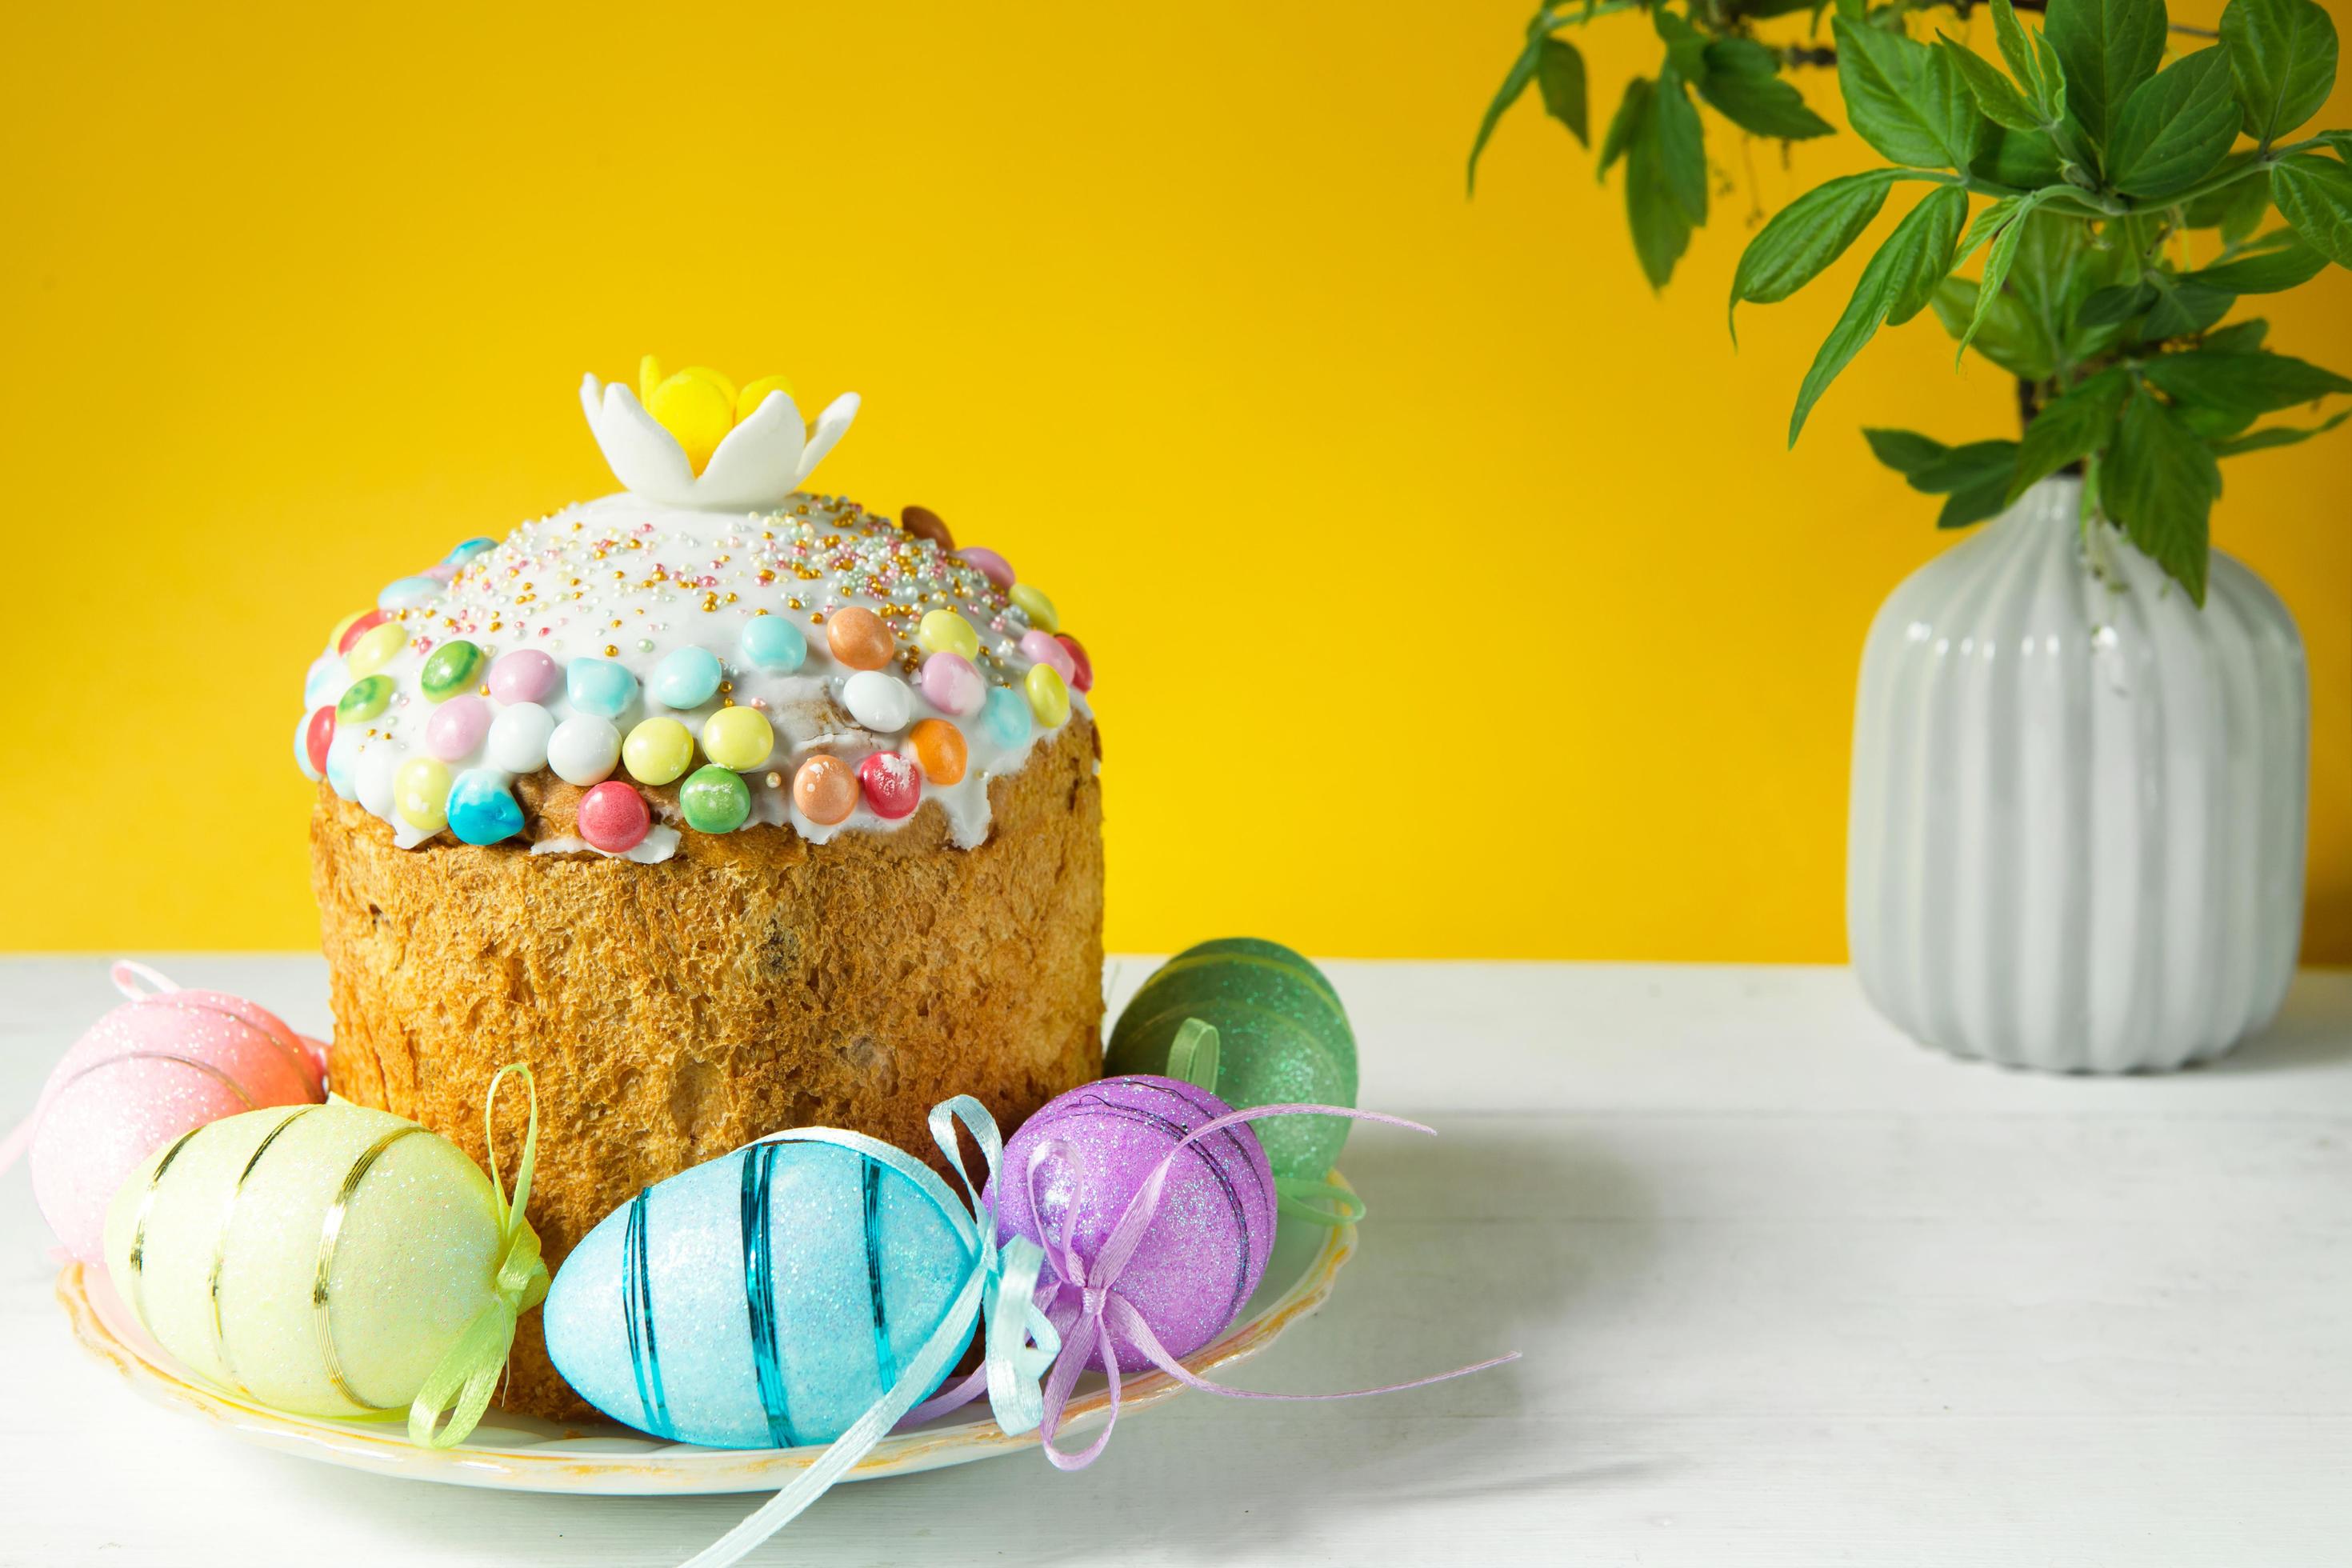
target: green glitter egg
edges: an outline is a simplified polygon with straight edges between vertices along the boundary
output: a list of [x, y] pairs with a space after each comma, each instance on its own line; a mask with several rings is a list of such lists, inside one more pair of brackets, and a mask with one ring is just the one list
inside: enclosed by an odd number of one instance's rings
[[[1123, 1010], [1111, 1036], [1104, 1068], [1106, 1076], [1168, 1073], [1171, 1047], [1186, 1019], [1197, 1018], [1219, 1030], [1218, 1072], [1211, 1089], [1235, 1109], [1299, 1101], [1354, 1107], [1358, 1089], [1358, 1056], [1351, 1028], [1335, 989], [1313, 964], [1285, 946], [1258, 939], [1231, 938], [1199, 944], [1171, 960], [1153, 974]], [[1284, 1116], [1252, 1123], [1277, 1177], [1318, 1181], [1329, 1170], [1345, 1142], [1349, 1122], [1331, 1117]]]
[[425, 660], [418, 682], [426, 698], [437, 702], [456, 695], [473, 683], [485, 660], [479, 647], [468, 640], [455, 639], [438, 645]]
[[678, 787], [678, 805], [689, 826], [705, 833], [728, 833], [742, 826], [750, 816], [750, 792], [741, 776], [732, 771], [714, 763], [699, 768]]
[[373, 719], [384, 711], [394, 692], [394, 684], [389, 677], [376, 673], [354, 681], [337, 702], [337, 721], [362, 721]]

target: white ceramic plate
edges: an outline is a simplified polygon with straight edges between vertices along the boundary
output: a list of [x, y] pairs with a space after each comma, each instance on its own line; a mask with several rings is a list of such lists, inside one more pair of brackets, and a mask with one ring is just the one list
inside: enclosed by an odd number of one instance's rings
[[[140, 1394], [169, 1408], [205, 1416], [241, 1441], [337, 1465], [398, 1478], [498, 1489], [614, 1495], [718, 1494], [777, 1490], [824, 1450], [820, 1447], [755, 1450], [714, 1449], [657, 1439], [610, 1422], [563, 1426], [493, 1408], [465, 1444], [441, 1450], [412, 1446], [401, 1425], [290, 1415], [264, 1408], [194, 1377], [156, 1346], [119, 1301], [103, 1273], [68, 1262], [55, 1287], [80, 1343], [121, 1373]], [[1357, 1244], [1355, 1227], [1283, 1223], [1264, 1280], [1233, 1329], [1183, 1363], [1202, 1377], [1255, 1355], [1321, 1305]], [[885, 1438], [845, 1479], [857, 1480], [916, 1472], [1027, 1449], [1039, 1442], [1036, 1432], [1009, 1437], [988, 1417], [984, 1400], [929, 1425]], [[1089, 1373], [1066, 1408], [1066, 1433], [1097, 1427], [1108, 1410], [1103, 1378]], [[1129, 1415], [1184, 1393], [1183, 1385], [1159, 1372], [1123, 1381], [1121, 1415]]]

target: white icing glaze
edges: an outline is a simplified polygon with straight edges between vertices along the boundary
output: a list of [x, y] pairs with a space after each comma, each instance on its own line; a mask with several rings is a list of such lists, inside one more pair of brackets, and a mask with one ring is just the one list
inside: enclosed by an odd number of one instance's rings
[[[472, 642], [484, 655], [464, 689], [503, 710], [488, 694], [488, 673], [498, 656], [534, 647], [563, 666], [575, 658], [610, 658], [631, 672], [636, 689], [614, 723], [623, 736], [648, 717], [675, 718], [695, 735], [721, 706], [741, 702], [766, 711], [776, 740], [765, 764], [739, 770], [751, 795], [748, 826], [786, 825], [820, 845], [845, 831], [896, 831], [862, 803], [843, 824], [811, 823], [792, 803], [793, 773], [811, 755], [828, 752], [853, 764], [877, 749], [914, 755], [906, 734], [876, 734], [852, 718], [842, 694], [853, 671], [831, 658], [823, 618], [856, 605], [879, 614], [898, 638], [898, 657], [886, 668], [907, 685], [912, 721], [943, 717], [961, 730], [969, 753], [963, 779], [946, 787], [925, 781], [923, 797], [940, 805], [956, 845], [974, 848], [988, 837], [988, 781], [1019, 771], [1045, 733], [1034, 726], [1016, 743], [998, 738], [983, 711], [955, 718], [925, 700], [914, 674], [924, 656], [915, 632], [924, 612], [951, 607], [974, 626], [982, 646], [974, 662], [988, 683], [1017, 693], [1032, 662], [1018, 647], [1028, 617], [974, 567], [843, 500], [795, 495], [774, 513], [717, 512], [624, 493], [577, 506], [516, 529], [504, 542], [464, 561], [436, 597], [388, 614], [408, 631], [407, 642], [378, 670], [394, 688], [388, 706], [373, 719], [339, 721], [325, 771], [331, 788], [391, 824], [403, 848], [447, 835], [417, 830], [394, 814], [392, 781], [402, 762], [424, 754], [425, 724], [436, 705], [419, 685], [426, 658], [453, 638]], [[668, 709], [646, 686], [667, 654], [699, 646], [721, 662], [722, 691], [693, 709]], [[790, 673], [759, 668], [740, 655], [742, 628], [762, 614], [787, 617], [807, 638], [806, 660]], [[305, 679], [306, 699], [351, 685], [349, 662], [331, 649]], [[676, 852], [677, 829], [657, 824], [625, 858], [656, 863]], [[562, 682], [538, 703], [557, 724], [579, 712]], [[490, 766], [487, 742], [446, 763], [452, 775]], [[530, 847], [536, 854], [593, 849], [579, 839], [550, 837]], [[659, 819], [681, 823], [674, 805], [648, 797]], [[1089, 712], [1084, 697], [1071, 692], [1072, 713]]]

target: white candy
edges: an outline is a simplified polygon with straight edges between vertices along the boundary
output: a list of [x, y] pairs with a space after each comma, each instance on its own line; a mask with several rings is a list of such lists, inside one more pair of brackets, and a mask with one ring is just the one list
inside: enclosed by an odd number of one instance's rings
[[546, 708], [530, 701], [504, 707], [490, 725], [485, 743], [485, 759], [488, 766], [516, 774], [533, 773], [549, 763], [551, 738], [557, 725]]
[[842, 700], [853, 718], [866, 729], [883, 733], [896, 733], [907, 728], [913, 717], [913, 696], [907, 685], [897, 678], [875, 669], [853, 673], [843, 685]]
[[612, 774], [620, 756], [621, 738], [618, 729], [608, 720], [591, 714], [575, 714], [555, 727], [546, 741], [548, 763], [560, 777], [575, 786], [585, 787], [601, 782]]
[[361, 752], [354, 773], [358, 800], [370, 814], [390, 820], [393, 815], [394, 801], [394, 780], [404, 758], [388, 743], [380, 741]]

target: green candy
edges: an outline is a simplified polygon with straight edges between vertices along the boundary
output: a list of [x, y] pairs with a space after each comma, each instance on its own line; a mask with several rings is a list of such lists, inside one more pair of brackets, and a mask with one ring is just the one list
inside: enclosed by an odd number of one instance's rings
[[749, 818], [751, 805], [750, 790], [739, 773], [713, 763], [698, 769], [680, 785], [678, 795], [679, 807], [689, 826], [702, 832], [716, 834], [730, 832], [742, 826]]
[[[1217, 1072], [1210, 1089], [1237, 1110], [1288, 1101], [1354, 1106], [1358, 1089], [1357, 1050], [1349, 1020], [1333, 986], [1312, 963], [1285, 946], [1258, 939], [1231, 938], [1202, 943], [1187, 950], [1154, 973], [1122, 1012], [1107, 1049], [1105, 1075], [1167, 1074], [1178, 1033], [1188, 1020], [1197, 1018], [1218, 1031]], [[1327, 1174], [1345, 1142], [1349, 1122], [1334, 1117], [1283, 1116], [1252, 1123], [1278, 1179], [1316, 1182]]]
[[437, 703], [457, 694], [472, 684], [485, 661], [480, 648], [469, 641], [457, 638], [438, 645], [425, 660], [418, 682], [426, 697]]
[[386, 709], [394, 693], [394, 683], [388, 676], [375, 673], [352, 683], [339, 700], [336, 710], [338, 721], [363, 721], [378, 716]]

